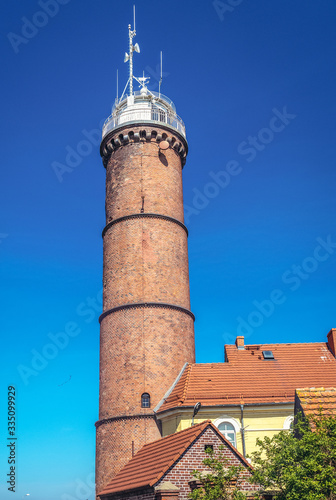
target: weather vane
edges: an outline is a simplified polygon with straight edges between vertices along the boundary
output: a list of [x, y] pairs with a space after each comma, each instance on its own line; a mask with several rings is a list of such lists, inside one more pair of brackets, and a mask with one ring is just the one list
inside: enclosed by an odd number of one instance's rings
[[143, 89], [146, 89], [146, 86], [148, 82], [150, 79], [150, 77], [145, 77], [144, 72], [143, 70], [143, 76], [135, 79], [140, 83], [140, 87]]

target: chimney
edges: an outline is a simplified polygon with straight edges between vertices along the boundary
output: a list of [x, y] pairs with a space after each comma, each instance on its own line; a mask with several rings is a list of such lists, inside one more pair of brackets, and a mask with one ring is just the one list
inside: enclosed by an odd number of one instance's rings
[[328, 342], [328, 346], [333, 355], [336, 357], [336, 328], [332, 328], [327, 335]]
[[244, 349], [244, 336], [237, 336], [236, 339], [235, 343], [238, 349], [240, 350]]

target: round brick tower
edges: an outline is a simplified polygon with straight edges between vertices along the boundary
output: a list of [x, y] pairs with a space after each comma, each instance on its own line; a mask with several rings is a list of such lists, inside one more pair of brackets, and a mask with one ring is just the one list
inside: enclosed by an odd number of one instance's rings
[[[187, 147], [184, 124], [177, 114], [173, 102], [161, 94], [147, 90], [145, 79], [136, 79], [130, 63], [130, 83], [134, 78], [141, 84], [141, 90], [133, 93], [133, 85], [129, 84], [129, 95], [116, 101], [112, 114], [104, 124], [101, 154], [106, 171], [106, 225], [103, 231], [104, 265], [103, 272], [103, 312], [100, 318], [100, 372], [99, 419], [97, 423], [96, 470], [97, 494], [144, 444], [159, 438], [161, 433], [153, 410], [173, 383], [186, 362], [194, 363], [194, 317], [190, 309], [187, 239], [188, 233], [183, 221], [182, 169], [186, 161]], [[139, 48], [131, 42], [135, 32], [129, 26], [131, 63], [133, 51]]]

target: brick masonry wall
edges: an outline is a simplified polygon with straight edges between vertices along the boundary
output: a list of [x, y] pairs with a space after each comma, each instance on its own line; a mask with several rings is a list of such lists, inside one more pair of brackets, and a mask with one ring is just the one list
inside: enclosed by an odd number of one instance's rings
[[[141, 212], [143, 195], [144, 199], [144, 212], [163, 214], [179, 220], [183, 223], [184, 217], [183, 206], [182, 173], [181, 159], [178, 153], [171, 148], [160, 152], [158, 143], [154, 139], [128, 144], [119, 148], [111, 155], [106, 168], [106, 223], [123, 216]], [[165, 134], [165, 130], [155, 129], [158, 133]], [[127, 134], [130, 129], [123, 129], [123, 134]], [[132, 130], [140, 132], [140, 128], [133, 127]]]
[[[101, 322], [100, 351], [100, 382], [99, 419], [143, 414], [153, 415], [153, 409], [174, 381], [185, 362], [195, 362], [193, 318], [181, 310], [163, 307], [138, 307], [118, 310], [104, 317]], [[182, 308], [190, 309], [187, 234], [181, 225], [166, 218], [140, 217], [119, 221], [108, 226], [104, 232], [103, 311], [127, 304], [155, 302], [172, 304]], [[183, 223], [182, 157], [174, 148], [180, 139], [160, 127], [151, 127], [147, 137], [137, 141], [125, 143], [112, 152], [106, 162], [106, 225], [122, 217], [138, 214], [157, 214]], [[98, 492], [130, 459], [132, 439], [137, 450], [144, 444], [159, 438], [160, 434], [154, 419], [132, 419], [105, 422], [97, 428], [96, 479]], [[120, 141], [126, 133], [131, 137], [149, 127], [145, 126], [120, 129], [114, 138]], [[141, 408], [140, 399], [143, 392], [148, 392], [151, 397], [151, 409]], [[172, 142], [167, 150], [160, 151], [158, 137], [167, 138]], [[103, 142], [102, 149], [111, 140], [111, 136]]]
[[129, 219], [118, 223], [109, 228], [104, 237], [104, 276], [103, 280], [104, 300], [104, 310], [128, 303], [143, 302], [164, 302], [178, 305], [190, 309], [187, 240], [187, 234], [181, 226], [166, 220], [151, 218], [141, 219]]
[[[158, 403], [172, 384], [186, 361], [194, 362], [194, 348], [193, 321], [191, 317], [180, 311], [162, 308], [136, 308], [118, 311], [104, 318], [101, 325], [100, 360], [100, 409], [99, 418], [103, 419], [120, 415], [144, 414], [151, 413], [153, 409]], [[151, 397], [151, 409], [141, 408], [141, 395], [147, 391]]]
[[134, 441], [134, 451], [135, 453], [141, 449], [144, 444], [156, 440], [160, 438], [160, 431], [153, 417], [146, 419], [135, 418], [131, 420], [118, 420], [101, 425], [97, 430], [96, 441], [97, 445], [96, 462], [96, 492], [99, 493], [121, 468], [125, 466], [132, 457], [132, 441]]
[[[199, 470], [209, 470], [202, 463], [207, 456], [204, 450], [206, 445], [212, 444], [215, 452], [219, 450], [220, 445], [223, 444], [219, 437], [211, 428], [207, 428], [195, 443], [189, 447], [182, 457], [163, 477], [158, 484], [160, 484], [165, 481], [169, 481], [180, 488], [179, 500], [187, 500], [190, 490], [189, 482], [193, 479], [191, 472], [196, 469]], [[254, 492], [257, 488], [251, 485], [247, 480], [250, 475], [249, 469], [245, 469], [241, 474], [239, 480], [239, 488], [245, 492]], [[221, 453], [229, 460], [229, 464], [236, 466], [242, 465], [241, 461], [235, 453], [227, 446]]]

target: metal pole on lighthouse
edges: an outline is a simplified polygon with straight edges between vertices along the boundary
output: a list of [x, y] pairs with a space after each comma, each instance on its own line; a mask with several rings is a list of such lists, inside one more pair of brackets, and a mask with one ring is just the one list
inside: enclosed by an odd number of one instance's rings
[[135, 4], [133, 7], [133, 23], [134, 21], [133, 29], [132, 31], [131, 24], [128, 25], [129, 35], [129, 54], [125, 53], [124, 63], [125, 62], [129, 61], [129, 96], [133, 95], [133, 53], [134, 51], [138, 53], [140, 53], [140, 48], [137, 42], [134, 46], [132, 41], [135, 35], [136, 35], [135, 22]]

